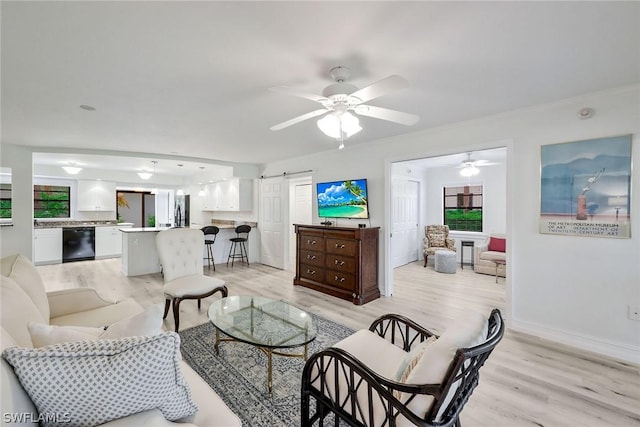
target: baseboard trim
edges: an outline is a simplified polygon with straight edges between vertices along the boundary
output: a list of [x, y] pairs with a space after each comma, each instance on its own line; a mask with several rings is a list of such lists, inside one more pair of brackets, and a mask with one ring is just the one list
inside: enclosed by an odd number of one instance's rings
[[622, 344], [585, 335], [578, 334], [564, 330], [551, 328], [533, 323], [512, 319], [509, 326], [515, 331], [524, 333], [557, 342], [587, 351], [599, 354], [635, 364], [640, 364], [640, 346], [635, 346]]

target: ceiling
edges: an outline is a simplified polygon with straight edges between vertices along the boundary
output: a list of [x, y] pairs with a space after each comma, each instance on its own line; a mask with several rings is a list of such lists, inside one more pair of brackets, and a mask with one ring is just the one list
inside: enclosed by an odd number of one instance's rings
[[[33, 163], [42, 166], [56, 166], [60, 167], [72, 165], [88, 169], [130, 172], [151, 172], [158, 175], [167, 175], [183, 177], [203, 177], [202, 181], [206, 181], [210, 178], [224, 178], [233, 176], [233, 167], [199, 162], [151, 158], [146, 158], [134, 156], [128, 157], [109, 155], [54, 153], [37, 153], [33, 154]], [[59, 173], [64, 176], [61, 168]], [[151, 182], [155, 181], [152, 177]]]
[[[419, 115], [422, 120], [410, 127], [361, 116], [362, 131], [347, 141], [347, 145], [366, 144], [375, 140], [640, 82], [640, 2], [118, 2], [1, 2], [1, 74], [2, 142], [48, 148], [119, 151], [236, 162], [263, 163], [337, 148], [337, 144], [320, 132], [313, 119], [276, 132], [268, 129], [273, 125], [318, 108], [315, 102], [269, 91], [270, 87], [285, 85], [301, 91], [319, 94], [330, 82], [329, 69], [340, 64], [352, 70], [350, 82], [360, 88], [395, 73], [406, 78], [412, 87], [374, 100], [369, 104]], [[82, 110], [79, 105], [92, 105], [96, 111]]]

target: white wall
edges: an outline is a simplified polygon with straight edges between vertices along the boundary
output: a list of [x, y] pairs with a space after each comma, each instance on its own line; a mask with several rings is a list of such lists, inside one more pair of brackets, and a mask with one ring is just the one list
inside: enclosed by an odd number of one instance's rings
[[459, 169], [453, 168], [435, 168], [427, 169], [424, 174], [425, 192], [424, 210], [425, 214], [425, 224], [443, 224], [443, 187], [459, 186], [479, 184], [483, 186], [483, 233], [506, 233], [506, 215], [507, 211], [506, 202], [506, 164], [500, 164], [480, 167], [480, 173], [469, 180], [459, 174]]
[[[10, 167], [12, 171], [12, 226], [6, 226], [0, 227], [0, 253], [2, 257], [17, 253], [20, 253], [31, 260], [32, 255], [33, 229], [33, 201], [31, 149], [14, 145], [2, 144], [0, 150], [0, 161], [2, 167]], [[21, 194], [30, 196], [24, 197], [17, 197]]]
[[[508, 147], [507, 219], [506, 226], [509, 241], [507, 302], [510, 327], [628, 360], [640, 362], [640, 323], [627, 318], [627, 304], [640, 304], [640, 236], [634, 232], [631, 239], [608, 239], [538, 234], [540, 179], [540, 150], [542, 145], [621, 134], [634, 134], [635, 146], [640, 128], [640, 87], [634, 86], [607, 92], [587, 95], [557, 103], [442, 127], [423, 132], [352, 146], [308, 156], [267, 164], [262, 173], [266, 175], [292, 169], [313, 169], [314, 182], [349, 178], [367, 178], [369, 186], [369, 204], [372, 226], [382, 226], [383, 237], [388, 210], [384, 207], [388, 162], [490, 148], [498, 141], [510, 140]], [[633, 177], [631, 223], [640, 224], [640, 186], [637, 172]], [[575, 113], [586, 105], [596, 110], [595, 116], [588, 120], [579, 120]], [[379, 278], [384, 278], [384, 246], [385, 239], [381, 239], [381, 263]], [[633, 152], [634, 162], [639, 165], [640, 151], [636, 148]]]

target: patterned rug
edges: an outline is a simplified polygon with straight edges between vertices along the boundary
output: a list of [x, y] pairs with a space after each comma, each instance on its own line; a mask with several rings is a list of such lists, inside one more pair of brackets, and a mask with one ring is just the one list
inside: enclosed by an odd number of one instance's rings
[[[183, 359], [197, 372], [242, 420], [244, 426], [256, 427], [261, 426], [300, 426], [300, 398], [301, 376], [305, 361], [301, 358], [296, 358], [273, 356], [273, 390], [271, 398], [267, 391], [267, 356], [253, 346], [237, 342], [222, 342], [219, 347], [221, 355], [217, 356], [214, 349], [215, 337], [215, 330], [210, 322], [180, 332]], [[351, 329], [316, 315], [313, 316], [318, 326], [318, 336], [309, 346], [309, 355], [330, 346], [353, 333]]]

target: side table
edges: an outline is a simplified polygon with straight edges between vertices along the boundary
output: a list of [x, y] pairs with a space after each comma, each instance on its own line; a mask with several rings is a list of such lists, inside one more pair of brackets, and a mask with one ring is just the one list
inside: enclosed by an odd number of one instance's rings
[[473, 270], [474, 268], [474, 241], [465, 240], [461, 240], [461, 269], [463, 269], [464, 257], [464, 248], [466, 247], [470, 247], [471, 249], [471, 266]]

